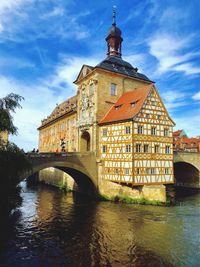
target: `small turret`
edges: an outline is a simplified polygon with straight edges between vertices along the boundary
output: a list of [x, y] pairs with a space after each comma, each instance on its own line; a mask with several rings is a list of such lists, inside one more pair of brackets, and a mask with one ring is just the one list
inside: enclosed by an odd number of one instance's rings
[[117, 27], [116, 26], [116, 11], [114, 7], [113, 9], [113, 22], [111, 27], [110, 28], [108, 32], [108, 34], [105, 40], [107, 41], [108, 50], [107, 55], [110, 56], [114, 56], [121, 57], [121, 44], [123, 40], [123, 38], [121, 36], [121, 30]]

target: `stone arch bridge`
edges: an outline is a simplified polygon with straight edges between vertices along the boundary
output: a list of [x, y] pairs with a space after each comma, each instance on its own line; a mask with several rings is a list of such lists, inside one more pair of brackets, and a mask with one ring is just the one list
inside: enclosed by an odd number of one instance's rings
[[[29, 176], [40, 171], [40, 170], [51, 167], [54, 167], [63, 171], [72, 176], [79, 187], [81, 191], [91, 194], [98, 192], [99, 181], [98, 180], [98, 169], [96, 157], [95, 153], [91, 152], [70, 152], [66, 153], [53, 153], [27, 154], [27, 155], [33, 166], [31, 171], [22, 175], [22, 180]], [[186, 187], [196, 188], [200, 188], [200, 153], [182, 152], [184, 153], [176, 152], [174, 154], [174, 167], [175, 181], [176, 185]]]
[[91, 152], [80, 153], [76, 152], [66, 153], [42, 153], [38, 154], [34, 153], [26, 154], [32, 164], [32, 169], [28, 173], [24, 173], [21, 177], [22, 180], [36, 173], [45, 168], [53, 167], [63, 171], [70, 175], [75, 181], [79, 187], [81, 191], [89, 194], [93, 194], [98, 191], [98, 183], [97, 166], [96, 157], [95, 153]]
[[175, 181], [176, 185], [186, 187], [196, 188], [200, 188], [200, 153], [190, 152], [174, 152], [174, 169]]

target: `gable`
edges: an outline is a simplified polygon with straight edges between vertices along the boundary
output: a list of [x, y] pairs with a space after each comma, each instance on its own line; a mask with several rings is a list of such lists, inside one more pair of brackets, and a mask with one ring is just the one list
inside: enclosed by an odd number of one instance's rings
[[171, 118], [170, 117], [160, 97], [158, 92], [155, 87], [156, 86], [153, 86], [148, 95], [145, 101], [141, 110], [138, 114], [134, 119], [136, 121], [147, 123], [158, 124], [165, 124], [170, 126], [174, 126], [175, 124]]
[[83, 65], [75, 81], [73, 82], [76, 83], [80, 80], [82, 79], [90, 73], [91, 73], [94, 68], [91, 66], [87, 65]]

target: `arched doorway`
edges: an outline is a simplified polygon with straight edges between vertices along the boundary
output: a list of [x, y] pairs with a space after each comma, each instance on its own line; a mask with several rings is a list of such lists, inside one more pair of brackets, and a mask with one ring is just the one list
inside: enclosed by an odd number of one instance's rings
[[84, 131], [81, 136], [80, 145], [80, 150], [83, 151], [90, 151], [90, 136], [89, 132], [85, 131]]

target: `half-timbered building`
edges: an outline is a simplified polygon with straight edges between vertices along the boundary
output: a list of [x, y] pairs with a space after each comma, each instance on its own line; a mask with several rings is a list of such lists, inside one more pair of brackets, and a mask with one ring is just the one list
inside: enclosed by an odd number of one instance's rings
[[172, 130], [174, 123], [171, 119], [165, 107], [153, 82], [145, 75], [139, 72], [138, 69], [122, 59], [122, 42], [123, 40], [121, 30], [116, 26], [115, 15], [115, 11], [113, 14], [113, 22], [106, 37], [107, 47], [107, 55], [105, 59], [95, 66], [83, 65], [77, 77], [74, 82], [77, 86], [77, 91], [76, 96], [69, 99], [56, 107], [50, 116], [43, 120], [39, 130], [40, 134], [39, 147], [39, 152], [50, 152], [61, 151], [60, 140], [65, 140], [65, 151], [91, 151], [95, 153], [98, 161], [102, 162], [103, 168], [102, 179], [122, 183], [134, 185], [155, 184], [164, 184], [173, 183], [173, 145]]
[[123, 94], [119, 98], [100, 122], [100, 152], [103, 163], [103, 178], [111, 181], [135, 185], [152, 184], [166, 184], [173, 183], [173, 135], [172, 137], [174, 123], [171, 119], [158, 93], [154, 84], [134, 89]]

